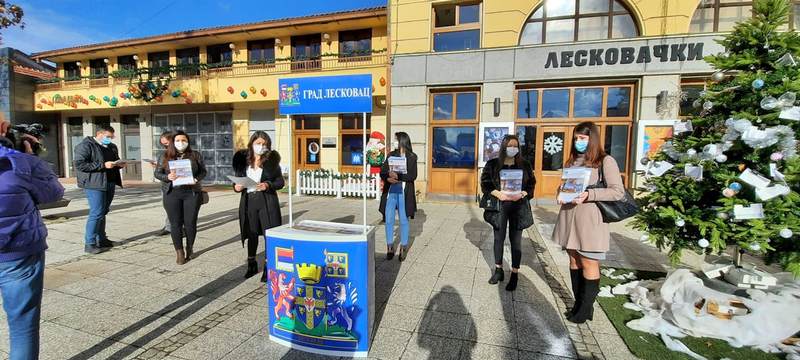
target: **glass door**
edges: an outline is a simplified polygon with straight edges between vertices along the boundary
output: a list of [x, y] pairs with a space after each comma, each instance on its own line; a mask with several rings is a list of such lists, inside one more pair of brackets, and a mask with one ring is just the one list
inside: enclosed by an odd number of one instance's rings
[[321, 152], [320, 137], [317, 135], [298, 135], [295, 137], [296, 141], [296, 169], [303, 170], [309, 170], [320, 169], [321, 159]]
[[82, 117], [70, 117], [67, 121], [67, 129], [69, 156], [68, 155], [69, 163], [70, 174], [74, 176], [75, 172], [73, 158], [74, 160], [74, 153], [76, 146], [84, 139], [83, 132], [83, 121]]
[[[129, 160], [141, 160], [141, 142], [139, 120], [138, 115], [121, 115], [123, 141], [122, 144], [121, 158]], [[142, 174], [141, 161], [130, 161], [126, 166], [123, 172], [123, 179], [128, 180], [142, 180]]]
[[569, 155], [572, 144], [571, 127], [542, 126], [538, 130], [537, 139], [536, 143], [539, 144], [536, 162], [534, 165], [534, 169], [537, 181], [535, 192], [535, 198], [554, 198], [560, 184], [562, 172]]

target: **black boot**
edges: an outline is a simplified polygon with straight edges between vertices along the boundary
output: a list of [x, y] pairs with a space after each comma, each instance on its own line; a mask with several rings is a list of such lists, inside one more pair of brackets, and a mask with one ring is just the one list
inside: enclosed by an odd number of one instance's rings
[[516, 289], [518, 281], [518, 272], [514, 272], [512, 271], [507, 285], [506, 288], [507, 291], [513, 291]]
[[569, 317], [575, 314], [580, 306], [581, 302], [581, 296], [583, 288], [583, 280], [582, 269], [570, 269], [570, 276], [574, 301], [572, 308], [565, 314], [568, 318]]
[[395, 254], [394, 252], [394, 248], [392, 246], [388, 246], [387, 248], [386, 259], [388, 260], [392, 260]]
[[597, 295], [599, 292], [599, 286], [600, 280], [596, 279], [592, 280], [583, 278], [583, 290], [580, 297], [580, 305], [575, 314], [568, 318], [568, 321], [579, 324], [586, 322], [588, 320], [593, 320], [593, 305]]
[[253, 258], [248, 258], [247, 266], [247, 270], [245, 276], [245, 278], [249, 278], [258, 273], [258, 265], [257, 261]]
[[267, 273], [267, 269], [265, 265], [263, 272], [262, 271], [262, 276], [259, 282], [266, 283], [268, 278]]
[[407, 251], [408, 250], [406, 246], [402, 246], [402, 244], [399, 248], [398, 256], [398, 260], [401, 262], [403, 262], [405, 260]]
[[504, 272], [502, 268], [500, 267], [496, 267], [494, 273], [489, 280], [489, 283], [493, 285], [503, 281], [504, 279]]

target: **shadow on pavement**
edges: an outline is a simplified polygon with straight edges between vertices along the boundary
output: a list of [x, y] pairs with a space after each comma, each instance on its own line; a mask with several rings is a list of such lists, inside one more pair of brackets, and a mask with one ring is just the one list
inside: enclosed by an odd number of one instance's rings
[[[460, 294], [451, 286], [445, 286], [428, 301], [424, 315], [421, 320], [419, 327], [420, 332], [439, 336], [458, 337], [466, 328], [466, 334], [476, 334], [477, 330], [475, 322]], [[417, 346], [429, 351], [428, 359], [471, 359], [473, 349], [477, 343], [471, 341], [463, 342], [459, 340], [454, 340], [455, 344], [461, 342], [464, 346], [454, 348], [444, 345], [439, 341], [433, 338], [424, 336], [417, 336]], [[466, 324], [458, 320], [448, 323], [442, 320], [449, 317], [448, 313], [459, 314], [466, 314]], [[454, 333], [450, 333], [452, 326]], [[452, 354], [455, 350], [458, 354]]]

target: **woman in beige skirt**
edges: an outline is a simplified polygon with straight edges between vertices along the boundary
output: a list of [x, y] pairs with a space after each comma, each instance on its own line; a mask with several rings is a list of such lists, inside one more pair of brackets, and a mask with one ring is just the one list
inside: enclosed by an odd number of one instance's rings
[[[574, 323], [582, 323], [593, 318], [593, 304], [599, 291], [600, 269], [600, 261], [605, 259], [605, 254], [609, 248], [610, 233], [607, 224], [603, 222], [602, 216], [595, 202], [600, 201], [618, 201], [624, 198], [624, 188], [618, 165], [614, 158], [605, 154], [600, 137], [600, 130], [593, 122], [582, 122], [574, 128], [572, 149], [566, 168], [586, 167], [590, 172], [589, 188], [570, 203], [559, 202], [561, 206], [552, 239], [568, 252], [570, 263], [570, 276], [575, 302], [571, 310], [567, 315], [568, 320]], [[606, 183], [606, 188], [592, 188], [598, 182], [600, 168], [603, 172], [602, 177]]]

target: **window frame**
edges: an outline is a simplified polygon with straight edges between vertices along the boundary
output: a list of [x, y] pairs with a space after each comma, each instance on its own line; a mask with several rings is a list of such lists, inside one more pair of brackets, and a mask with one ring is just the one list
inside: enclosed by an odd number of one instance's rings
[[[109, 66], [105, 62], [103, 58], [97, 58], [89, 60], [90, 73], [90, 77], [96, 79], [107, 78], [109, 73]], [[99, 64], [102, 66], [95, 66]], [[101, 71], [95, 71], [99, 69]]]
[[77, 65], [77, 61], [71, 61], [63, 63], [62, 67], [64, 71], [64, 78], [68, 81], [73, 80], [80, 79], [81, 75], [81, 67]]
[[[117, 59], [117, 66], [118, 70], [127, 71], [133, 71], [138, 69], [138, 62], [134, 59], [134, 55], [125, 55], [123, 56], [118, 56]], [[124, 63], [120, 60], [125, 59], [126, 59], [125, 63]], [[127, 62], [127, 59], [130, 59], [130, 62]]]
[[[720, 32], [719, 28], [720, 12], [720, 8], [739, 7], [749, 6], [751, 9], [751, 19], [752, 17], [752, 8], [754, 4], [754, 1], [744, 1], [724, 3], [719, 0], [710, 0], [714, 3], [706, 4], [704, 0], [696, 7], [690, 19], [690, 26], [689, 30], [691, 31], [691, 23], [699, 9], [713, 9], [713, 21], [711, 33]], [[800, 6], [800, 0], [790, 0], [789, 3], [788, 26], [788, 30], [794, 30], [798, 28], [794, 22], [796, 14], [796, 7]], [[705, 34], [710, 32], [701, 32]]]
[[[152, 52], [148, 53], [148, 68], [152, 70], [153, 68], [170, 67], [170, 56], [169, 51], [160, 51], [158, 52]], [[169, 75], [169, 70], [164, 70], [157, 73], [151, 73], [151, 76], [165, 76]], [[165, 60], [166, 60], [166, 65], [154, 65], [154, 63], [160, 63]], [[164, 59], [158, 58], [165, 54], [166, 54], [166, 59]]]
[[[345, 135], [350, 136], [354, 135], [363, 136], [361, 113], [343, 113], [338, 115], [339, 127], [339, 134], [338, 139], [339, 147], [338, 151], [339, 157], [339, 170], [343, 173], [349, 172], [360, 173], [362, 170], [362, 166], [358, 165], [348, 165], [344, 164], [344, 157], [343, 153], [344, 149], [344, 144], [343, 139]], [[352, 115], [355, 119], [355, 128], [344, 128], [344, 118]], [[371, 114], [367, 113], [367, 127], [366, 131], [368, 135], [371, 131]], [[366, 146], [366, 144], [362, 144], [362, 148]], [[369, 134], [367, 137], [367, 142], [369, 139]], [[362, 160], [366, 162], [366, 159]]]
[[[187, 48], [177, 49], [175, 52], [176, 64], [177, 66], [193, 64], [200, 64], [200, 51], [199, 47], [191, 47]], [[200, 71], [199, 68], [195, 70], [176, 70], [176, 76], [179, 78], [188, 78], [195, 77], [200, 75]], [[188, 54], [191, 56], [183, 56]]]
[[[373, 36], [372, 28], [363, 28], [359, 29], [339, 31], [338, 40], [339, 58], [357, 58], [370, 57], [373, 46], [372, 42]], [[368, 35], [365, 39], [369, 41], [369, 49], [358, 49], [353, 53], [345, 53], [343, 49], [343, 43], [350, 41], [360, 43], [363, 39], [358, 36]], [[352, 38], [348, 40], [344, 40], [342, 39], [348, 36], [352, 36]]]
[[[254, 40], [247, 41], [247, 45], [248, 57], [247, 61], [249, 66], [256, 66], [261, 65], [274, 66], [275, 62], [275, 38], [270, 38], [266, 39]], [[262, 46], [257, 50], [261, 50], [261, 54], [260, 59], [253, 59], [253, 49], [255, 45]], [[264, 56], [266, 50], [272, 49], [271, 58]]]
[[[706, 81], [702, 78], [693, 78], [682, 78], [680, 84], [680, 94], [682, 94], [685, 86], [700, 86], [705, 90], [707, 85]], [[681, 115], [681, 101], [679, 101], [678, 104], [677, 114], [680, 119], [689, 119], [695, 117], [696, 115], [689, 114], [687, 115]]]
[[[469, 1], [452, 4], [433, 4], [431, 7], [431, 51], [435, 51], [435, 42], [436, 34], [441, 33], [450, 33], [473, 30], [479, 30], [478, 46], [476, 49], [482, 48], [482, 32], [481, 32], [483, 21], [483, 6], [482, 1]], [[436, 7], [455, 5], [455, 25], [438, 27], [436, 25]], [[460, 6], [471, 6], [474, 5], [479, 5], [478, 14], [479, 17], [478, 22], [463, 24], [460, 23]], [[442, 51], [440, 52], [460, 51], [465, 50], [456, 50]]]
[[[556, 84], [531, 85], [525, 84], [518, 85], [514, 91], [514, 122], [518, 124], [554, 123], [590, 121], [617, 122], [616, 121], [626, 122], [633, 121], [635, 108], [635, 83], [623, 82], [621, 83], [612, 83], [594, 84], [590, 83], [561, 86], [552, 86]], [[580, 89], [595, 89], [602, 88], [603, 92], [601, 111], [601, 116], [597, 117], [575, 117], [574, 112], [575, 94], [575, 90]], [[542, 117], [543, 98], [545, 90], [563, 90], [565, 89], [569, 90], [569, 95], [568, 112], [566, 117]], [[609, 88], [628, 88], [630, 92], [629, 107], [629, 111], [627, 116], [608, 116], [608, 104]], [[524, 91], [529, 91], [532, 90], [537, 90], [537, 106], [534, 117], [528, 118], [520, 118], [518, 113], [519, 101], [519, 94]]]
[[[570, 0], [575, 2], [575, 13], [570, 15], [557, 16], [551, 17], [547, 16], [547, 0], [543, 0], [541, 4], [537, 6], [525, 22], [520, 33], [520, 38], [518, 43], [521, 43], [525, 27], [532, 23], [541, 23], [541, 42], [534, 45], [548, 44], [547, 37], [547, 23], [552, 21], [565, 20], [574, 20], [573, 27], [573, 39], [571, 42], [587, 41], [608, 40], [615, 39], [613, 36], [613, 20], [615, 16], [626, 15], [632, 19], [636, 32], [635, 37], [625, 38], [626, 37], [616, 39], [628, 39], [641, 37], [641, 25], [629, 6], [624, 1], [618, 0], [607, 0], [609, 3], [608, 11], [583, 14], [580, 13], [580, 4], [581, 0]], [[580, 19], [593, 18], [600, 18], [605, 16], [608, 20], [607, 37], [601, 39], [585, 40], [579, 40], [580, 30]], [[532, 18], [540, 9], [542, 12], [542, 18]], [[615, 3], [619, 4], [623, 10], [614, 10]], [[548, 0], [552, 2], [558, 0]]]
[[[481, 101], [479, 89], [461, 89], [441, 90], [437, 89], [430, 92], [430, 101], [429, 118], [431, 122], [437, 124], [456, 125], [476, 123], [480, 122], [480, 109]], [[475, 111], [476, 115], [475, 119], [457, 119], [458, 107], [457, 94], [472, 93], [476, 95], [476, 107]], [[453, 110], [450, 119], [443, 120], [441, 119], [436, 119], [433, 117], [434, 105], [433, 107], [434, 101], [433, 100], [435, 96], [442, 94], [452, 94], [452, 108]]]
[[[228, 67], [232, 66], [233, 58], [233, 51], [230, 47], [229, 43], [218, 44], [210, 45], [206, 46], [206, 59], [207, 64], [216, 66], [217, 67]], [[212, 54], [220, 56], [220, 61], [212, 61]], [[229, 56], [230, 60], [224, 60], [226, 52]]]

